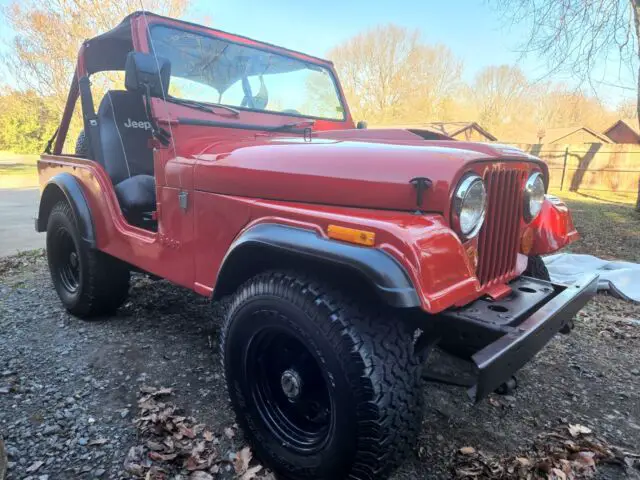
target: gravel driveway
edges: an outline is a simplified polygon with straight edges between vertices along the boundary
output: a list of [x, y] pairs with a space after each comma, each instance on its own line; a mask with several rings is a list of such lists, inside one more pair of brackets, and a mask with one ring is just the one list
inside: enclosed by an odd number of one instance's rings
[[[7, 445], [10, 479], [122, 478], [123, 462], [130, 448], [141, 442], [131, 419], [136, 415], [136, 396], [141, 385], [175, 387], [176, 396], [171, 400], [221, 436], [220, 453], [227, 456], [242, 446], [241, 434], [231, 438], [221, 433], [235, 422], [227, 402], [217, 351], [213, 349], [218, 331], [207, 300], [163, 281], [151, 281], [140, 275], [135, 276], [129, 301], [115, 316], [86, 323], [69, 315], [62, 309], [52, 288], [43, 254], [0, 259], [0, 431]], [[492, 396], [475, 407], [467, 402], [465, 393], [457, 388], [432, 385], [425, 389], [427, 409], [421, 437], [414, 454], [393, 478], [397, 480], [450, 478], [457, 450], [468, 445], [496, 457], [529, 449], [535, 436], [565, 423], [577, 423], [589, 427], [612, 444], [631, 450], [640, 446], [640, 324], [640, 308], [601, 295], [580, 314], [577, 328], [571, 336], [559, 336], [518, 375], [520, 386], [511, 397]], [[621, 469], [609, 467], [599, 469], [598, 478], [625, 478]]]

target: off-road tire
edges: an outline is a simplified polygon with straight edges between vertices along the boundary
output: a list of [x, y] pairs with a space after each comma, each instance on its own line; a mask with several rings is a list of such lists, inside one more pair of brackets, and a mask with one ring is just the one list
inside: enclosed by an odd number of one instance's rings
[[86, 135], [84, 130], [81, 130], [78, 136], [75, 147], [75, 155], [82, 158], [89, 158], [89, 148], [88, 139]]
[[[119, 260], [97, 250], [90, 248], [81, 238], [73, 212], [67, 201], [59, 201], [51, 210], [47, 226], [47, 256], [52, 282], [65, 308], [72, 314], [85, 319], [114, 312], [128, 297], [130, 274], [128, 266]], [[69, 249], [74, 249], [76, 267], [75, 284], [77, 288], [69, 289], [68, 274], [63, 274], [70, 260], [66, 254]]]
[[540, 255], [535, 255], [528, 258], [528, 264], [526, 269], [523, 274], [523, 275], [547, 281], [550, 281], [550, 276], [547, 268], [545, 264]]
[[[230, 397], [239, 423], [259, 459], [282, 477], [297, 479], [386, 478], [410, 451], [421, 428], [423, 400], [421, 363], [413, 351], [413, 336], [390, 310], [379, 306], [367, 308], [372, 302], [357, 302], [335, 290], [328, 284], [301, 274], [275, 271], [259, 274], [240, 287], [229, 304], [221, 334], [220, 349]], [[332, 417], [326, 442], [318, 452], [303, 454], [278, 441], [261, 416], [251, 395], [252, 381], [244, 365], [251, 344], [260, 332], [270, 328], [282, 328], [294, 333], [309, 350], [323, 373], [332, 403]]]

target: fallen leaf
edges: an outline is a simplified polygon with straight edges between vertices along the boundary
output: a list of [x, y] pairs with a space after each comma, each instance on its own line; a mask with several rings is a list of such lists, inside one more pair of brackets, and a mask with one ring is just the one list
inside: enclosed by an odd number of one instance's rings
[[158, 452], [152, 451], [148, 453], [148, 457], [153, 460], [158, 461], [171, 461], [175, 459], [178, 455], [177, 453], [167, 454], [163, 454]]
[[206, 469], [207, 467], [206, 463], [200, 460], [200, 458], [192, 455], [187, 458], [187, 459], [184, 464], [185, 468], [190, 471]]
[[236, 474], [240, 475], [244, 474], [247, 470], [252, 457], [252, 453], [249, 447], [245, 447], [236, 453], [234, 461], [234, 467]]
[[575, 460], [581, 464], [587, 467], [591, 467], [595, 468], [596, 465], [594, 459], [595, 453], [593, 452], [582, 451], [578, 453], [577, 453], [575, 457]]
[[567, 480], [567, 475], [561, 470], [557, 468], [553, 468], [551, 471], [551, 477], [549, 477], [553, 480]]
[[489, 400], [488, 400], [491, 405], [495, 407], [501, 407], [501, 403], [496, 399], [492, 397], [489, 397]]
[[521, 466], [526, 467], [530, 466], [531, 464], [530, 460], [524, 457], [517, 457], [517, 461]]
[[25, 470], [27, 473], [31, 473], [36, 472], [43, 464], [44, 466], [44, 461], [37, 461], [32, 464]]
[[214, 477], [208, 473], [203, 471], [193, 471], [189, 477], [189, 480], [213, 480]]
[[466, 447], [464, 447], [460, 448], [459, 452], [463, 455], [470, 455], [475, 453], [476, 452], [475, 448], [468, 446]]
[[195, 434], [192, 429], [188, 428], [185, 427], [181, 425], [179, 429], [179, 433], [183, 436], [188, 437], [186, 438], [194, 439], [196, 435]]
[[261, 470], [262, 470], [262, 465], [257, 465], [255, 466], [250, 468], [241, 476], [241, 480], [251, 480], [257, 477], [257, 473]]
[[578, 424], [570, 424], [568, 427], [569, 432], [571, 436], [575, 438], [581, 435], [587, 435], [592, 433], [591, 429], [585, 426]]
[[209, 431], [207, 430], [203, 432], [203, 437], [206, 441], [210, 442], [212, 441], [214, 437], [212, 433]]
[[228, 427], [224, 429], [224, 431], [225, 435], [230, 439], [234, 438], [235, 434], [234, 430], [230, 427]]
[[161, 444], [157, 442], [150, 440], [146, 442], [146, 445], [150, 450], [155, 451], [161, 451], [165, 449], [165, 447]]
[[128, 472], [137, 475], [143, 475], [145, 468], [139, 463], [143, 461], [142, 460], [143, 450], [144, 452], [143, 446], [136, 446], [130, 448], [125, 459], [123, 467]]
[[97, 439], [92, 440], [87, 444], [90, 446], [96, 446], [103, 445], [107, 443], [108, 443], [108, 439], [102, 437]]

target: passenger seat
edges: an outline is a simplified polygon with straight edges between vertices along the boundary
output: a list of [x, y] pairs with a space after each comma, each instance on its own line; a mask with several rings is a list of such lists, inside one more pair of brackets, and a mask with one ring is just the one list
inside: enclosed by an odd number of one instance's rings
[[101, 102], [97, 112], [103, 165], [114, 185], [116, 194], [122, 210], [127, 218], [134, 217], [154, 211], [156, 207], [156, 201], [153, 156], [153, 152], [149, 142], [152, 137], [151, 125], [148, 121], [142, 96], [139, 92], [121, 91], [112, 90], [106, 93]]

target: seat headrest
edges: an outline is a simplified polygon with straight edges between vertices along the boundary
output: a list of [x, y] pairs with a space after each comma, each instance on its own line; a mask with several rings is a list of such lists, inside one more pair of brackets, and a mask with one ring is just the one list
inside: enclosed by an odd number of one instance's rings
[[167, 59], [146, 53], [138, 52], [130, 52], [127, 56], [125, 67], [125, 87], [129, 91], [145, 93], [145, 84], [150, 87], [150, 95], [154, 97], [164, 98], [168, 93], [170, 80], [171, 64]]

